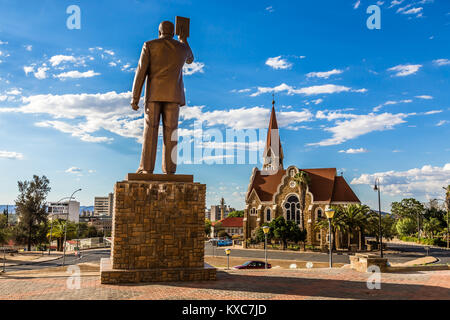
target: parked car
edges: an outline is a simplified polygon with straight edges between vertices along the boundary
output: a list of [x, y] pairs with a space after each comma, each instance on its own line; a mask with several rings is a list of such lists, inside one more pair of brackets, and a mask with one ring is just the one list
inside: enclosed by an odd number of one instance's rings
[[233, 244], [232, 240], [226, 239], [228, 240], [221, 240], [217, 241], [217, 246], [231, 246]]
[[[259, 261], [248, 261], [244, 263], [244, 264], [233, 267], [233, 268], [238, 269], [265, 269], [265, 262]], [[271, 264], [268, 263], [267, 266], [268, 270], [269, 269], [271, 268]]]

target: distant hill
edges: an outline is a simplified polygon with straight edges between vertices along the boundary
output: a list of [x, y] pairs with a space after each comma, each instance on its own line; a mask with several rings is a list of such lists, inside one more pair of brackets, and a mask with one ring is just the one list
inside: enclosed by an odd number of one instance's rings
[[80, 206], [80, 214], [83, 210], [90, 211], [94, 211], [94, 206]]
[[[15, 214], [15, 206], [13, 205], [8, 205], [8, 211], [11, 215], [11, 213]], [[3, 212], [7, 207], [7, 205], [0, 205], [0, 213], [4, 213]]]
[[[80, 206], [80, 214], [83, 210], [92, 211], [94, 210], [94, 206]], [[8, 205], [8, 212], [11, 214], [15, 214], [15, 206], [13, 205]], [[0, 205], [0, 213], [3, 213], [3, 209], [4, 211], [7, 207], [7, 205]]]

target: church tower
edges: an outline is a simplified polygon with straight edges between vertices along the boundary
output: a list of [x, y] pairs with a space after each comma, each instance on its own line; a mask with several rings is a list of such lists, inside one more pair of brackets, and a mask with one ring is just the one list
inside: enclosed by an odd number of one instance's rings
[[273, 97], [271, 114], [269, 124], [266, 144], [263, 155], [263, 171], [277, 171], [283, 169], [283, 153], [276, 116], [275, 107], [275, 101]]

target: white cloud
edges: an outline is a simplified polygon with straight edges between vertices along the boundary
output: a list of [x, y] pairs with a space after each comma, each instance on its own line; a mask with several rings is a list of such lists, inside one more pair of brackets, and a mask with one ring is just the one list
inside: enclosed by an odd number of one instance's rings
[[374, 112], [378, 112], [382, 107], [389, 105], [395, 105], [401, 103], [410, 103], [413, 101], [410, 99], [404, 99], [406, 100], [394, 101], [388, 101], [380, 105], [379, 105], [373, 109]]
[[5, 45], [9, 43], [7, 42], [5, 42], [0, 40], [0, 45]]
[[315, 105], [317, 105], [323, 102], [323, 99], [320, 98], [312, 101]]
[[408, 10], [404, 11], [402, 11], [402, 14], [404, 14], [408, 15], [421, 13], [423, 9], [422, 7], [415, 7]]
[[190, 64], [185, 64], [183, 67], [183, 75], [187, 76], [192, 75], [196, 73], [204, 73], [204, 70], [205, 64], [201, 62], [194, 62]]
[[9, 90], [5, 93], [8, 95], [12, 95], [16, 96], [21, 94], [22, 93], [21, 89], [15, 88]]
[[47, 78], [47, 74], [46, 72], [50, 69], [46, 67], [39, 67], [37, 71], [38, 72], [34, 72], [34, 75], [37, 79], [42, 80]]
[[362, 174], [360, 177], [353, 179], [352, 184], [361, 185], [373, 185], [376, 178], [380, 178], [381, 187], [381, 191], [392, 196], [408, 197], [423, 198], [423, 197], [430, 198], [442, 197], [444, 190], [441, 188], [450, 184], [450, 163], [447, 163], [442, 167], [426, 165], [421, 168], [416, 168], [405, 171], [390, 171], [371, 174]]
[[265, 10], [271, 13], [274, 12], [274, 8], [271, 6], [269, 6], [265, 8]]
[[142, 137], [143, 120], [138, 118], [142, 116], [142, 112], [134, 112], [129, 105], [131, 98], [131, 92], [120, 93], [109, 92], [101, 94], [76, 94], [54, 95], [50, 94], [42, 95], [36, 95], [22, 98], [23, 105], [17, 108], [0, 108], [0, 112], [18, 112], [28, 114], [45, 114], [57, 120], [50, 120], [40, 121], [35, 124], [40, 127], [54, 128], [59, 131], [70, 134], [75, 137], [87, 142], [111, 142], [113, 138], [102, 136], [94, 136], [93, 134], [99, 131], [104, 130], [124, 137], [133, 138], [139, 141]]
[[292, 67], [292, 63], [290, 63], [285, 59], [284, 59], [280, 56], [276, 56], [278, 57], [268, 58], [265, 63], [265, 64], [276, 70], [283, 69], [289, 69]]
[[393, 0], [392, 2], [391, 0], [391, 5], [388, 7], [391, 8], [395, 6], [399, 5], [402, 3], [403, 3], [404, 0]]
[[396, 72], [395, 73], [394, 77], [395, 76], [399, 77], [406, 76], [413, 74], [414, 74], [423, 66], [419, 64], [416, 65], [399, 65], [389, 68], [388, 71]]
[[24, 66], [23, 69], [26, 75], [28, 75], [30, 73], [34, 72], [34, 67], [32, 66]]
[[351, 140], [374, 131], [384, 131], [393, 129], [395, 126], [407, 122], [404, 120], [408, 115], [403, 113], [395, 114], [388, 113], [378, 114], [370, 113], [366, 115], [357, 115], [351, 114], [347, 115], [343, 114], [342, 117], [346, 116], [350, 118], [349, 120], [337, 120], [334, 127], [326, 128], [324, 130], [332, 133], [332, 137], [316, 143], [310, 143], [309, 146], [324, 146], [337, 145], [349, 140]]
[[450, 65], [450, 60], [448, 59], [435, 59], [437, 60], [433, 60], [433, 63], [439, 66], [441, 66]]
[[433, 97], [429, 95], [421, 95], [417, 96], [414, 96], [419, 99], [429, 100], [433, 99]]
[[25, 49], [28, 51], [32, 51], [32, 45], [25, 45]]
[[288, 95], [299, 94], [309, 95], [328, 94], [344, 92], [352, 91], [355, 92], [364, 92], [368, 90], [364, 89], [359, 89], [355, 90], [349, 87], [331, 84], [319, 85], [301, 88], [297, 89], [284, 83], [280, 85], [275, 87], [258, 87], [256, 92], [250, 95], [253, 97], [258, 96], [265, 93], [276, 93], [286, 91]]
[[315, 77], [327, 79], [332, 75], [340, 74], [344, 72], [342, 70], [334, 69], [329, 71], [323, 72], [311, 72], [305, 75], [308, 77]]
[[115, 52], [111, 50], [104, 50], [104, 52], [112, 56], [116, 55], [115, 54]]
[[[270, 109], [260, 107], [244, 108], [208, 111], [203, 111], [204, 107], [200, 106], [194, 106], [190, 107], [183, 107], [180, 111], [180, 118], [187, 120], [199, 120], [206, 123], [209, 126], [221, 125], [238, 130], [247, 129], [266, 128], [270, 117]], [[278, 122], [281, 127], [285, 127], [303, 122], [312, 120], [313, 116], [309, 110], [305, 109], [301, 111], [282, 111], [277, 113]]]
[[340, 150], [339, 153], [353, 154], [366, 153], [368, 152], [368, 150], [363, 148], [359, 148], [357, 149], [349, 148], [351, 149], [344, 150]]
[[92, 70], [91, 70], [84, 72], [80, 72], [77, 70], [73, 71], [72, 71], [61, 73], [53, 76], [56, 78], [63, 79], [71, 78], [73, 79], [84, 78], [88, 78], [100, 75], [100, 73], [97, 73]]
[[425, 115], [429, 115], [438, 114], [443, 112], [443, 110], [433, 110], [423, 113]]
[[82, 172], [82, 169], [81, 169], [77, 167], [71, 167], [66, 170], [65, 171], [66, 173], [77, 174]]
[[442, 126], [450, 122], [447, 120], [442, 120], [440, 121], [435, 125], [438, 126]]
[[49, 60], [52, 66], [53, 67], [57, 66], [64, 62], [69, 62], [76, 63], [77, 61], [77, 60], [74, 56], [60, 55], [54, 55], [56, 56], [52, 56]]
[[359, 0], [355, 2], [353, 6], [354, 9], [357, 9], [360, 5], [361, 1]]
[[21, 153], [8, 151], [0, 150], [0, 159], [5, 159], [18, 160], [22, 160], [23, 158], [23, 154]]

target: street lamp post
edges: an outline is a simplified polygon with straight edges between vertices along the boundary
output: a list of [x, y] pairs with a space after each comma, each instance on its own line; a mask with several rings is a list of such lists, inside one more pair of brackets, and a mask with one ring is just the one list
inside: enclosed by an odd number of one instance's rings
[[381, 209], [380, 190], [380, 185], [379, 178], [376, 178], [374, 187], [374, 191], [377, 191], [378, 193], [378, 198], [379, 216], [379, 237], [380, 253], [380, 257], [383, 258], [383, 253], [382, 236], [383, 238], [382, 229], [382, 218]]
[[72, 199], [75, 193], [76, 193], [82, 190], [81, 188], [76, 190], [75, 190], [69, 198], [69, 200], [67, 210], [66, 222], [64, 226], [64, 241], [63, 246], [64, 244], [63, 253], [63, 262], [62, 264], [64, 267], [65, 263], [65, 259], [66, 245], [67, 231], [67, 227], [69, 216], [69, 210], [70, 202]]
[[271, 227], [265, 226], [263, 227], [262, 227], [265, 237], [265, 269], [269, 268], [268, 267], [267, 254], [267, 239], [270, 228]]
[[326, 210], [325, 213], [328, 219], [329, 225], [329, 267], [332, 268], [332, 249], [333, 245], [331, 227], [331, 220], [333, 219], [335, 212], [336, 211], [330, 208]]
[[227, 256], [227, 270], [229, 270], [229, 258], [231, 251], [231, 250], [232, 249], [229, 248], [225, 249], [225, 252]]

